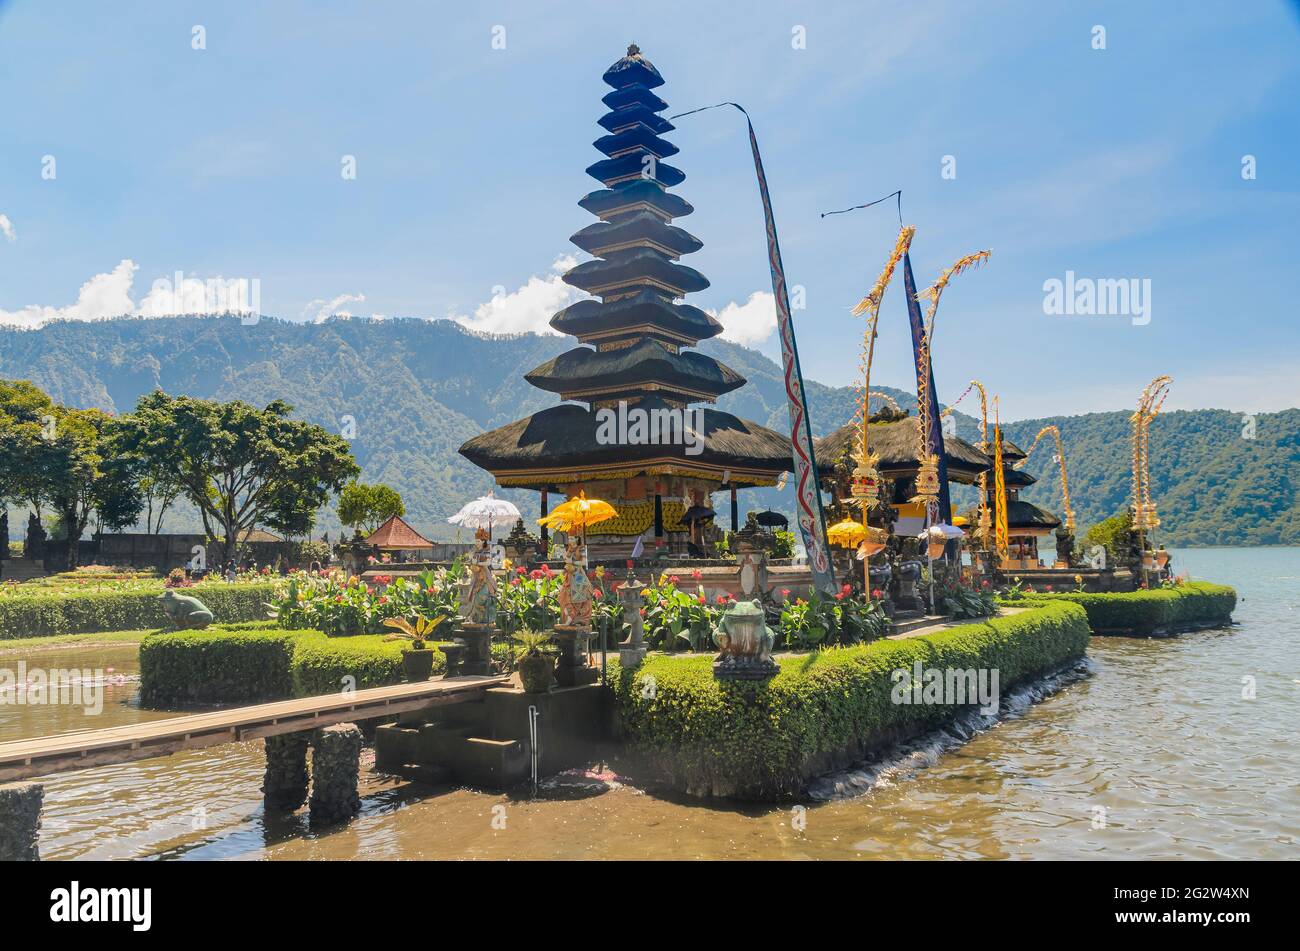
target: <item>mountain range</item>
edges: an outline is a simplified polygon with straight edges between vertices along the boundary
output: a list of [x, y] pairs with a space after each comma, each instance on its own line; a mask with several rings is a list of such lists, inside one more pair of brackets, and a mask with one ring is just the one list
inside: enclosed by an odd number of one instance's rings
[[[336, 431], [354, 432], [351, 443], [366, 482], [384, 482], [402, 493], [410, 523], [435, 538], [455, 537], [445, 519], [465, 501], [493, 488], [491, 476], [464, 460], [455, 450], [468, 438], [551, 405], [556, 398], [525, 383], [522, 374], [574, 345], [571, 337], [481, 335], [448, 320], [335, 319], [309, 324], [264, 317], [249, 323], [234, 317], [191, 316], [55, 322], [31, 331], [0, 327], [0, 377], [31, 380], [63, 404], [122, 413], [153, 388], [215, 400], [240, 399], [260, 405], [279, 398], [290, 402], [301, 417]], [[1224, 409], [1164, 412], [1151, 427], [1152, 489], [1162, 521], [1160, 541], [1173, 545], [1300, 544], [1300, 505], [1295, 486], [1300, 458], [1300, 409], [1248, 417]], [[1041, 427], [1052, 422], [1062, 431], [1071, 497], [1080, 530], [1125, 508], [1131, 472], [1128, 413], [1103, 412], [1004, 423], [1006, 435], [1027, 450]], [[779, 365], [756, 351], [716, 338], [699, 347], [746, 377], [749, 384], [719, 399], [719, 408], [782, 431], [789, 425]], [[855, 398], [853, 387], [831, 387], [806, 379], [814, 436], [824, 435], [851, 419]], [[1040, 479], [1021, 496], [1060, 513], [1061, 495], [1051, 439], [1044, 439], [1025, 467]], [[790, 488], [743, 492], [742, 510], [766, 507], [793, 510]], [[197, 515], [180, 506], [164, 525], [169, 532], [197, 528]], [[536, 492], [502, 491], [529, 516], [537, 512]], [[957, 434], [977, 442], [978, 420], [957, 410]], [[909, 410], [917, 404], [911, 392], [872, 384]], [[337, 518], [322, 511], [318, 529], [338, 533]], [[974, 492], [968, 488], [954, 493], [957, 504], [973, 504]]]

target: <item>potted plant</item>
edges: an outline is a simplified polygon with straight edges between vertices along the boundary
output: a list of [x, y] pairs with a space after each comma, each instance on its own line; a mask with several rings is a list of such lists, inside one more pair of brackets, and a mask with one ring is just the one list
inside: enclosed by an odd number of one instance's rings
[[555, 661], [545, 648], [552, 638], [544, 632], [525, 630], [514, 634], [516, 665], [523, 690], [527, 693], [544, 693], [549, 691], [552, 682]]
[[383, 622], [384, 626], [394, 629], [394, 633], [388, 635], [385, 640], [401, 639], [411, 641], [411, 648], [402, 650], [403, 667], [406, 680], [413, 683], [427, 681], [431, 675], [433, 662], [433, 650], [426, 648], [425, 643], [447, 617], [442, 615], [432, 619], [416, 614], [413, 623], [402, 617], [389, 618]]

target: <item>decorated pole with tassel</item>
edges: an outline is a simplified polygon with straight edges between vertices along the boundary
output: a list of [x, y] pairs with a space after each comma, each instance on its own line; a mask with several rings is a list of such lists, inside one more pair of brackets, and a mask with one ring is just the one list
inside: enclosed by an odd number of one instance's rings
[[784, 382], [789, 412], [798, 522], [807, 554], [815, 588], [826, 595], [834, 595], [837, 591], [829, 549], [805, 391], [799, 361], [787, 287], [768, 187], [752, 121], [745, 109], [736, 103], [725, 102], [675, 115], [673, 119], [725, 105], [733, 106], [745, 116], [764, 215], [769, 263], [782, 357]]

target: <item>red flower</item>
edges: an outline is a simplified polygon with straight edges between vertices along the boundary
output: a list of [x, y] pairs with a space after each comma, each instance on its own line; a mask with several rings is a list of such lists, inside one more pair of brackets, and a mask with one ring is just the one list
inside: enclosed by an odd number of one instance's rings
[[718, 605], [722, 605], [726, 603], [727, 598], [727, 594], [721, 594], [716, 597], [715, 601]]
[[341, 603], [344, 600], [342, 595], [340, 594], [341, 595], [337, 595], [335, 599], [337, 603]]
[[387, 603], [389, 599], [385, 596], [381, 596], [378, 600], [378, 603], [383, 604]]
[[1044, 589], [1048, 592], [1052, 592], [1053, 590], [1053, 586], [1051, 585], [1046, 585]]
[[517, 574], [524, 575], [528, 572], [525, 566], [521, 565], [517, 567]]
[[511, 586], [517, 586], [521, 583], [521, 579], [518, 577], [514, 577], [516, 578], [512, 578], [510, 582]]
[[880, 589], [873, 589], [871, 593], [871, 598], [878, 600], [883, 597], [883, 591]]
[[702, 572], [698, 569], [692, 569], [692, 580], [700, 580], [702, 577]]
[[634, 560], [629, 558], [626, 562], [626, 567], [631, 570], [634, 566]]
[[836, 600], [843, 601], [847, 595], [848, 592], [842, 590], [835, 596]]
[[677, 575], [673, 575], [669, 576], [669, 583], [675, 586], [679, 583], [679, 579]]
[[790, 589], [781, 589], [781, 594], [783, 598], [788, 598], [791, 592]]
[[842, 586], [840, 594], [841, 598], [850, 594], [852, 589], [850, 584], [846, 583]]
[[595, 598], [600, 599], [604, 597], [603, 592], [598, 588], [593, 590], [593, 594]]
[[703, 594], [699, 594], [697, 598], [699, 604], [704, 605], [708, 602], [706, 598]]
[[541, 580], [544, 576], [543, 572], [539, 569], [535, 569], [530, 573], [530, 577], [534, 580]]

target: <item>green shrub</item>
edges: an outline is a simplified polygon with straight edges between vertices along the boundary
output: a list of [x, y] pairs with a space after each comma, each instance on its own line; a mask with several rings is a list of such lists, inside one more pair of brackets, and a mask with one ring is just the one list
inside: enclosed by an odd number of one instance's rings
[[1074, 592], [1030, 594], [1027, 603], [1044, 603], [1052, 601], [1067, 601], [1084, 606], [1094, 633], [1150, 635], [1157, 632], [1171, 632], [1206, 624], [1227, 623], [1236, 605], [1236, 591], [1231, 587], [1203, 582], [1185, 582], [1176, 586], [1121, 593], [1090, 593]]
[[[711, 658], [651, 656], [638, 668], [623, 670], [611, 659], [611, 677], [621, 728], [630, 748], [669, 778], [676, 788], [696, 794], [771, 800], [796, 794], [809, 777], [879, 746], [936, 725], [956, 712], [949, 706], [893, 703], [893, 671], [913, 667], [998, 670], [1000, 690], [1056, 669], [1084, 655], [1090, 632], [1084, 611], [1070, 604], [1043, 604], [1016, 615], [959, 626], [931, 635], [828, 650], [780, 660], [781, 673], [767, 682], [719, 681], [712, 676]], [[647, 677], [653, 677], [653, 689], [647, 689]]]
[[[158, 592], [110, 592], [62, 593], [58, 595], [8, 596], [0, 600], [0, 640], [52, 635], [157, 628], [169, 625]], [[269, 584], [239, 584], [226, 587], [206, 587], [200, 592], [180, 591], [195, 594], [212, 611], [216, 622], [234, 622], [255, 620], [265, 617], [265, 603], [272, 597], [273, 586]]]
[[[146, 636], [140, 646], [141, 702], [148, 707], [198, 703], [254, 703], [333, 693], [351, 685], [361, 689], [403, 682], [402, 644], [377, 635], [331, 638], [315, 630], [287, 631], [265, 624], [240, 624], [200, 630], [156, 633]], [[434, 674], [445, 671], [445, 656], [434, 648]]]

